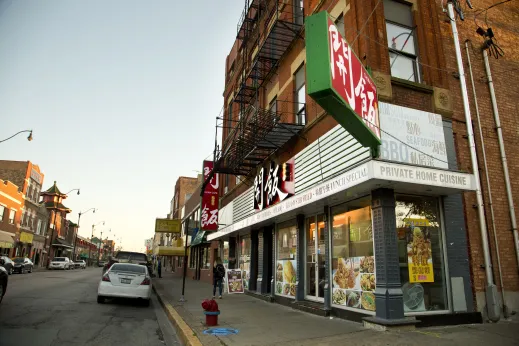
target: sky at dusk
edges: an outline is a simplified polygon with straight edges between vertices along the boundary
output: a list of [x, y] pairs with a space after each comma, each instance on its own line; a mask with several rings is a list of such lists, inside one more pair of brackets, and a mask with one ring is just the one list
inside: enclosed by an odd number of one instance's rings
[[64, 0], [28, 1], [0, 0], [0, 139], [4, 139], [21, 130], [33, 129], [34, 141], [28, 142], [23, 134], [0, 145], [0, 160], [30, 161], [40, 166], [45, 175], [43, 190], [49, 188], [55, 180], [63, 192], [76, 188], [81, 188], [81, 195], [71, 194], [64, 204], [73, 210], [68, 218], [77, 223], [78, 212], [94, 207], [99, 211], [82, 215], [79, 235], [90, 237], [92, 223], [106, 221], [105, 226], [97, 226], [96, 236], [104, 229], [103, 238], [122, 239], [123, 249], [144, 250], [144, 240], [153, 236], [155, 217], [166, 217], [174, 191], [174, 183], [179, 176], [195, 176], [201, 169], [203, 159], [211, 155], [214, 145], [215, 118], [222, 108], [226, 54], [230, 51], [236, 35], [236, 26], [244, 5], [244, 1], [102, 0], [76, 1]]

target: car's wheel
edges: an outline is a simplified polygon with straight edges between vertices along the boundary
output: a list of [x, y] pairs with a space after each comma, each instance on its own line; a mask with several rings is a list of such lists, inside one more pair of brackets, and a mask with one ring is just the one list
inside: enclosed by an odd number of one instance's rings
[[12, 275], [13, 273], [13, 269], [11, 266], [8, 272], [8, 275]]
[[32, 273], [33, 272], [33, 268], [31, 267], [29, 271], [29, 273]]
[[103, 304], [105, 300], [106, 299], [102, 296], [97, 296], [97, 303], [99, 304]]

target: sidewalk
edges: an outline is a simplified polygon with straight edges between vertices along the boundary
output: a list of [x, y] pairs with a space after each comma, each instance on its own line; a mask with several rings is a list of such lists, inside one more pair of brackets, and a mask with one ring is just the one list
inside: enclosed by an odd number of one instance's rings
[[519, 345], [519, 321], [505, 321], [495, 324], [485, 324], [417, 329], [413, 331], [381, 332], [365, 329], [361, 324], [336, 318], [331, 319], [317, 316], [274, 303], [270, 303], [244, 294], [224, 295], [222, 300], [217, 299], [221, 313], [219, 317], [219, 328], [231, 328], [239, 330], [238, 334], [227, 336], [213, 336], [202, 334], [208, 328], [204, 326], [205, 319], [201, 305], [202, 300], [212, 296], [212, 285], [186, 278], [185, 297], [187, 301], [183, 303], [179, 302], [182, 286], [182, 278], [173, 277], [170, 273], [164, 273], [162, 279], [153, 278], [153, 286], [167, 312], [168, 308], [175, 310], [168, 315], [179, 331], [180, 335], [184, 334], [185, 345], [197, 344], [197, 337], [203, 345], [334, 345], [408, 345], [412, 346], [455, 345]]

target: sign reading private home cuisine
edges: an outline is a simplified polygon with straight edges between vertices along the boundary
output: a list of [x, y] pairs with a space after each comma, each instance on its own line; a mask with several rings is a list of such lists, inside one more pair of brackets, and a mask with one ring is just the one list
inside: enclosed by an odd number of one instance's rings
[[326, 11], [322, 11], [306, 18], [305, 23], [305, 41], [307, 57], [306, 68], [308, 94], [356, 139], [365, 147], [376, 147], [380, 145], [380, 132], [378, 110], [378, 103], [376, 87], [370, 76], [360, 61], [355, 55], [351, 48], [341, 35]]
[[445, 138], [443, 127], [443, 123], [441, 115], [385, 103], [380, 103], [380, 123], [385, 132], [382, 135], [381, 158], [388, 160], [416, 165], [427, 166], [441, 168], [448, 168]]
[[[218, 175], [219, 174], [215, 173], [209, 183], [205, 186], [204, 193], [202, 199], [201, 224], [201, 229], [208, 231], [216, 231], [218, 228], [218, 208], [219, 190], [218, 192], [219, 184]], [[212, 161], [203, 161], [204, 182], [206, 180], [212, 170], [213, 170], [214, 164]]]
[[294, 159], [292, 159], [281, 165], [271, 160], [268, 170], [262, 167], [254, 180], [254, 192], [253, 196], [254, 200], [254, 209], [261, 210], [280, 202], [293, 195], [295, 191], [294, 180]]

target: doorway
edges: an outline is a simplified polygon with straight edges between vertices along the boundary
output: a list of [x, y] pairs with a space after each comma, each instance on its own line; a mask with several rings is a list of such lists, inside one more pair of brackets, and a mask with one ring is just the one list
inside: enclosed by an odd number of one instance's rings
[[306, 218], [306, 258], [305, 295], [308, 300], [324, 301], [325, 262], [325, 258], [326, 254], [325, 249], [325, 229], [324, 214], [319, 215]]

